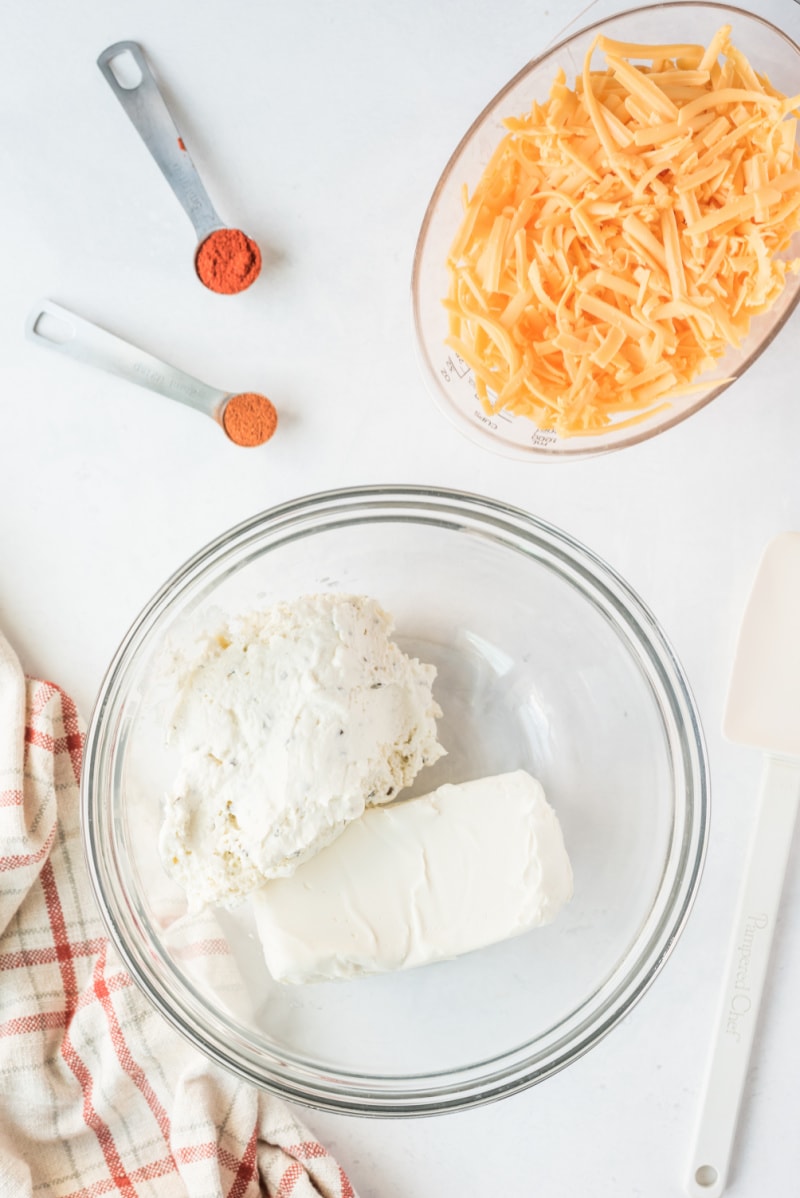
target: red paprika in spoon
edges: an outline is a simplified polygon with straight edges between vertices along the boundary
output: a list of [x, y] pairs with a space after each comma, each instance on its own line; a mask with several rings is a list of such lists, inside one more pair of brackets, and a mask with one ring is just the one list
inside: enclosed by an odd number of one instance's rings
[[244, 290], [254, 282], [261, 270], [261, 255], [258, 245], [241, 230], [225, 227], [212, 232], [199, 246], [195, 258], [195, 268], [200, 281], [209, 289], [220, 294], [234, 294]]
[[273, 436], [278, 423], [278, 415], [272, 402], [263, 394], [252, 392], [229, 393], [214, 388], [49, 300], [40, 300], [31, 311], [26, 322], [26, 334], [33, 342], [59, 351], [82, 362], [92, 364], [192, 408], [214, 419], [231, 441], [240, 446], [253, 447], [263, 444]]
[[218, 294], [235, 294], [244, 290], [256, 280], [261, 268], [261, 253], [256, 243], [239, 229], [224, 226], [211, 201], [171, 116], [140, 46], [131, 40], [108, 46], [97, 59], [99, 67], [193, 224], [199, 244], [195, 254], [195, 269], [200, 282]]
[[276, 409], [269, 399], [262, 394], [250, 392], [235, 394], [226, 402], [222, 415], [223, 428], [229, 439], [238, 445], [246, 447], [254, 447], [265, 443], [274, 434], [278, 419]]

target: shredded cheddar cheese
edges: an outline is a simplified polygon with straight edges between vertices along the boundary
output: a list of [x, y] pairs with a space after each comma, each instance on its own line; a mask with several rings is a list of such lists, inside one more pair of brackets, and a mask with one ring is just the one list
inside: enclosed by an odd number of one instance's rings
[[[464, 219], [449, 253], [448, 343], [472, 370], [479, 399], [488, 415], [503, 409], [567, 437], [635, 423], [698, 387], [697, 378], [749, 332], [751, 317], [768, 309], [782, 290], [788, 272], [800, 269], [800, 259], [785, 254], [800, 225], [800, 156], [795, 135], [800, 95], [786, 98], [730, 42], [731, 26], [723, 26], [708, 45], [635, 45], [597, 36], [572, 90], [559, 70], [546, 103], [534, 103], [528, 116], [505, 120], [506, 132], [471, 197], [464, 191]], [[606, 70], [592, 70], [593, 51], [605, 53]]]

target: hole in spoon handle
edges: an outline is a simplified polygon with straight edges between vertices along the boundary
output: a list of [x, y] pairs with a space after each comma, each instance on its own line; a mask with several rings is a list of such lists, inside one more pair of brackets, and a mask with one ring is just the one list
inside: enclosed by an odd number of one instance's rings
[[135, 41], [119, 41], [103, 50], [97, 60], [98, 67], [147, 147], [162, 173], [193, 224], [199, 242], [222, 225], [168, 109], [141, 47]]
[[141, 55], [137, 55], [130, 47], [124, 49], [106, 59], [107, 66], [116, 84], [124, 90], [134, 90], [141, 85], [143, 78], [143, 71], [139, 61]]

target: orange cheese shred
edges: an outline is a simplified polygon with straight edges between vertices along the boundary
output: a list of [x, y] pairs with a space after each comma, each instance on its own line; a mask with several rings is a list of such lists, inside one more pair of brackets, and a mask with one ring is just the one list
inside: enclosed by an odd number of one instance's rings
[[[487, 414], [506, 409], [564, 437], [628, 426], [701, 387], [698, 377], [748, 334], [751, 319], [773, 305], [800, 258], [791, 256], [791, 241], [800, 228], [800, 160], [796, 120], [800, 96], [782, 96], [730, 41], [731, 27], [725, 24], [708, 44], [637, 45], [597, 36], [571, 89], [559, 70], [546, 102], [532, 104], [529, 114], [505, 120], [506, 132], [471, 196], [464, 191], [464, 216], [449, 253], [448, 343], [472, 369], [477, 395]], [[607, 56], [604, 71], [592, 67], [595, 50]]]

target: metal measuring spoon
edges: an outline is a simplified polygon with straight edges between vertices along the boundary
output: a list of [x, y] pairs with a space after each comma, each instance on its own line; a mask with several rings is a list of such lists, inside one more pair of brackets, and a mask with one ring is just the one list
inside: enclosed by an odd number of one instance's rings
[[186, 405], [214, 419], [234, 443], [245, 446], [259, 445], [270, 439], [277, 427], [277, 412], [268, 398], [256, 392], [229, 393], [213, 388], [49, 300], [43, 300], [33, 307], [26, 321], [26, 336], [32, 341], [119, 376]]
[[244, 290], [254, 282], [261, 270], [261, 255], [258, 245], [243, 232], [225, 225], [215, 210], [168, 109], [140, 46], [134, 41], [120, 41], [106, 48], [98, 57], [97, 64], [194, 226], [198, 240], [194, 266], [199, 278], [209, 289], [221, 294], [233, 294]]

